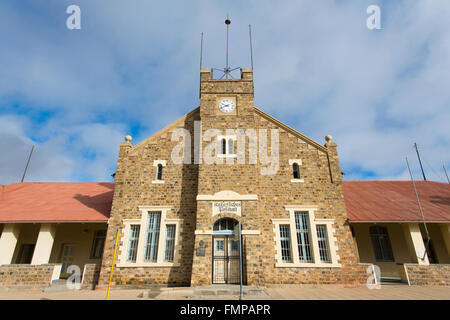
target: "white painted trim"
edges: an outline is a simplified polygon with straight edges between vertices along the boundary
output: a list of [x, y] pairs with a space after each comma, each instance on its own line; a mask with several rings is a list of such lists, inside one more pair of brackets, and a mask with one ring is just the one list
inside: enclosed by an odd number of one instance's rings
[[[138, 206], [138, 208], [141, 213], [141, 219], [123, 219], [122, 221], [125, 226], [122, 234], [122, 244], [119, 248], [119, 261], [116, 267], [175, 267], [180, 266], [181, 252], [181, 241], [180, 236], [182, 227], [181, 224], [181, 219], [167, 218], [167, 213], [171, 210], [171, 206]], [[144, 261], [144, 256], [148, 223], [148, 211], [161, 211], [160, 232], [158, 246], [158, 254], [156, 262], [148, 261]], [[176, 224], [175, 244], [174, 251], [174, 261], [170, 262], [164, 261], [164, 257], [166, 236], [166, 225]], [[131, 226], [136, 224], [140, 225], [140, 229], [136, 259], [136, 262], [131, 262], [127, 260], [129, 241]]]
[[[272, 219], [274, 236], [276, 267], [292, 267], [296, 268], [311, 267], [315, 268], [320, 267], [341, 267], [341, 264], [338, 263], [339, 255], [337, 255], [337, 240], [335, 236], [335, 230], [333, 227], [334, 219], [315, 219], [315, 213], [318, 209], [317, 206], [309, 205], [284, 205], [285, 209], [289, 212], [289, 218], [284, 218]], [[295, 219], [295, 211], [308, 211], [308, 216], [310, 229], [313, 263], [303, 263], [299, 262], [298, 243], [297, 243]], [[279, 227], [282, 224], [286, 224], [290, 225], [291, 243], [291, 252], [293, 260], [291, 263], [282, 261], [281, 250], [281, 245]], [[320, 256], [318, 242], [316, 225], [326, 225], [330, 255], [331, 263], [324, 263], [320, 261]]]
[[197, 200], [200, 201], [204, 200], [208, 201], [212, 201], [217, 200], [217, 201], [224, 200], [234, 200], [238, 201], [247, 200], [258, 200], [258, 196], [256, 195], [249, 194], [245, 195], [240, 195], [240, 194], [230, 190], [224, 190], [226, 191], [221, 191], [216, 193], [213, 195], [197, 195]]
[[160, 164], [164, 167], [166, 166], [167, 161], [165, 160], [154, 160], [153, 165], [153, 166], [157, 167], [159, 163]]
[[289, 211], [317, 211], [318, 209], [318, 207], [313, 205], [285, 205], [284, 208]]
[[213, 230], [195, 230], [195, 235], [211, 235], [213, 234]]
[[[213, 230], [195, 230], [195, 235], [211, 235], [213, 234]], [[260, 230], [242, 230], [242, 234], [245, 235], [260, 235]]]
[[163, 184], [166, 182], [163, 180], [152, 180], [152, 184]]
[[302, 164], [302, 160], [300, 159], [289, 159], [289, 165], [291, 166], [295, 163], [297, 163], [300, 167]]
[[[50, 283], [53, 283], [54, 281], [58, 281], [60, 277], [62, 268], [62, 264], [55, 264], [54, 267], [51, 278]], [[84, 277], [82, 278], [82, 282], [83, 284]], [[86, 264], [84, 268], [85, 270], [86, 266]], [[84, 276], [84, 272], [83, 270], [83, 274]]]
[[178, 263], [167, 263], [169, 262], [155, 263], [156, 262], [136, 263], [129, 262], [125, 263], [120, 263], [115, 266], [120, 268], [133, 267], [153, 267], [151, 268], [158, 267], [178, 267], [181, 265]]
[[260, 230], [242, 230], [242, 235], [260, 235]]
[[304, 179], [291, 179], [290, 182], [293, 183], [303, 183], [304, 181]]
[[237, 154], [217, 154], [217, 157], [220, 158], [237, 158]]
[[327, 268], [325, 267], [337, 268], [341, 267], [341, 264], [323, 263], [288, 263], [282, 262], [284, 263], [276, 263], [275, 267], [287, 268], [291, 267], [292, 268]]

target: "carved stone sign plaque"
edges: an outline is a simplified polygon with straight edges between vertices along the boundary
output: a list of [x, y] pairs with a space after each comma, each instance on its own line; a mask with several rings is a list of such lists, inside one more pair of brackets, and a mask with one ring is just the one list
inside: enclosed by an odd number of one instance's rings
[[221, 201], [217, 202], [213, 202], [212, 207], [212, 216], [223, 213], [230, 213], [235, 214], [239, 216], [241, 216], [241, 201]]

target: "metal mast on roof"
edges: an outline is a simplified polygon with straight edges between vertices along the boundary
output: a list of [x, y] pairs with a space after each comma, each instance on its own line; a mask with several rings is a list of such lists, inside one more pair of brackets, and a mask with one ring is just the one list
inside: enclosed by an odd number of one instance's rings
[[443, 167], [448, 183], [450, 184], [450, 180], [448, 174], [447, 175], [447, 171], [444, 164]]
[[231, 69], [229, 66], [228, 59], [228, 55], [229, 35], [229, 26], [231, 23], [231, 21], [229, 17], [229, 14], [227, 14], [227, 19], [226, 17], [225, 23], [227, 27], [227, 34], [226, 53], [226, 67], [222, 69], [212, 68], [213, 71], [216, 70], [223, 72], [224, 73], [220, 79], [222, 79], [224, 76], [227, 80], [229, 77], [232, 78], [231, 72], [235, 70], [240, 69], [239, 67]]
[[24, 182], [24, 179], [29, 165], [32, 154], [34, 149], [34, 145], [33, 145], [29, 156], [28, 159], [23, 175], [22, 180], [21, 178], [21, 182]]
[[253, 65], [253, 58], [252, 43], [251, 25], [249, 23], [249, 30], [250, 46], [250, 50], [251, 60], [251, 64], [252, 72], [254, 68]]
[[225, 71], [226, 75], [226, 79], [228, 79], [229, 68], [228, 65], [228, 51], [229, 33], [229, 25], [231, 24], [231, 20], [229, 19], [229, 15], [227, 12], [227, 19], [226, 17], [225, 23], [227, 27], [227, 38], [226, 55], [226, 67]]
[[422, 261], [426, 259], [425, 258], [429, 249], [430, 238], [426, 222], [424, 216], [422, 207], [420, 202], [419, 197], [415, 184], [411, 171], [408, 160], [407, 156], [406, 158], [406, 161], [408, 169], [413, 186], [417, 200], [420, 212], [422, 217], [422, 221], [424, 225], [424, 228], [426, 232], [427, 240], [423, 257], [421, 257]]
[[200, 71], [202, 68], [202, 58], [203, 42], [203, 31], [201, 34], [201, 43], [200, 58]]
[[416, 143], [414, 143], [414, 145], [418, 158], [422, 173], [424, 181], [427, 181], [426, 177], [425, 176], [425, 175], [421, 161], [419, 153], [418, 148]]
[[[202, 69], [202, 59], [203, 43], [203, 31], [201, 34], [201, 42], [200, 59], [200, 72]], [[201, 76], [200, 74], [199, 85], [199, 99], [201, 96]]]

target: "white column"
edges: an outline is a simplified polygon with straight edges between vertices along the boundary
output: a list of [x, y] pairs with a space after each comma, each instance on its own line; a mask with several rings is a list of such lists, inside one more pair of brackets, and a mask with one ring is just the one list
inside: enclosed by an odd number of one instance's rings
[[3, 231], [0, 238], [0, 265], [5, 264], [11, 264], [14, 253], [19, 236], [20, 232], [20, 224], [4, 224]]
[[444, 240], [445, 246], [447, 250], [448, 255], [450, 256], [450, 223], [444, 223], [446, 224], [441, 224], [440, 227], [443, 240]]
[[407, 223], [403, 224], [403, 228], [406, 241], [411, 254], [413, 258], [415, 263], [422, 265], [429, 265], [428, 257], [426, 253], [425, 246], [420, 229], [419, 224], [417, 223]]
[[41, 226], [32, 259], [31, 264], [34, 265], [43, 264], [47, 264], [49, 261], [52, 249], [56, 231], [56, 224], [41, 224]]

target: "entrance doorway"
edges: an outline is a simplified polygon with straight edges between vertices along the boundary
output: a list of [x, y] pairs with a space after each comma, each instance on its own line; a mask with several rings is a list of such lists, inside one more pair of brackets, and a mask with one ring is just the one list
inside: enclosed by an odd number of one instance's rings
[[235, 219], [224, 218], [216, 222], [213, 229], [213, 246], [212, 251], [213, 255], [212, 272], [212, 284], [240, 284], [240, 260], [239, 241], [235, 235], [235, 230], [238, 223]]
[[75, 246], [74, 244], [63, 244], [61, 250], [59, 262], [62, 264], [61, 272], [61, 276], [60, 277], [64, 279], [69, 277], [68, 270], [67, 270], [70, 265], [72, 265], [73, 261]]

